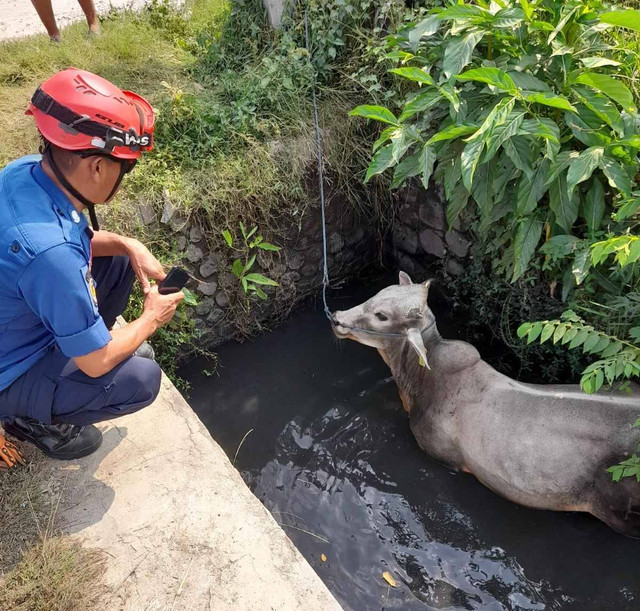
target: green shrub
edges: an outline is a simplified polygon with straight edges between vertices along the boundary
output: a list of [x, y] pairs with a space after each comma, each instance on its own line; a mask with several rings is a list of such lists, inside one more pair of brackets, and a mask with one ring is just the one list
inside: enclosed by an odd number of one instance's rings
[[[512, 2], [453, 4], [431, 10], [421, 21], [409, 23], [387, 39], [387, 57], [400, 66], [389, 71], [401, 80], [397, 86], [408, 94], [399, 107], [359, 106], [351, 114], [384, 123], [364, 181], [393, 167], [393, 187], [417, 175], [427, 188], [432, 175], [443, 184], [447, 200], [447, 220], [451, 225], [464, 210], [477, 217], [476, 228], [495, 272], [515, 281], [561, 287], [561, 299], [599, 324], [622, 299], [638, 294], [640, 243], [635, 235], [639, 224], [640, 200], [637, 181], [640, 135], [635, 84], [638, 56], [620, 44], [622, 38], [612, 35], [608, 23], [639, 29], [638, 12], [610, 12], [597, 0], [545, 0]], [[638, 339], [631, 334], [639, 319], [617, 315], [616, 341], [632, 343]], [[596, 391], [602, 379], [613, 380], [599, 365], [585, 372], [584, 390]], [[622, 377], [638, 375], [638, 367], [622, 368]]]

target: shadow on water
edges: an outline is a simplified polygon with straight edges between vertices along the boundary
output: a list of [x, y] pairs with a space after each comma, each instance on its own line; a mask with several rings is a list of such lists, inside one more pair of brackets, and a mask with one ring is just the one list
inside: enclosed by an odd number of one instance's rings
[[[357, 611], [386, 609], [509, 610], [622, 610], [639, 608], [640, 588], [636, 570], [640, 562], [640, 543], [617, 535], [589, 515], [530, 510], [501, 499], [467, 474], [457, 474], [430, 460], [416, 445], [389, 371], [375, 350], [350, 342], [336, 342], [319, 308], [297, 313], [283, 327], [252, 342], [221, 347], [219, 376], [208, 377], [199, 372], [207, 368], [206, 360], [194, 360], [180, 374], [192, 383], [191, 405], [232, 460], [245, 433], [251, 429], [238, 454], [236, 465], [253, 491], [272, 512], [345, 609]], [[351, 307], [372, 295], [383, 285], [344, 290], [331, 304], [337, 308]], [[452, 317], [432, 304], [444, 337], [458, 336]], [[393, 575], [399, 587], [391, 588], [381, 577], [385, 570]]]

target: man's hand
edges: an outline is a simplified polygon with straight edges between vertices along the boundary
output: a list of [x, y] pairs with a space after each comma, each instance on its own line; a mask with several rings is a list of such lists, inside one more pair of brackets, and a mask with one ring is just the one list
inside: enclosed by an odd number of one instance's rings
[[156, 327], [156, 329], [165, 325], [173, 318], [176, 309], [178, 305], [184, 298], [184, 293], [181, 291], [167, 295], [163, 295], [159, 294], [157, 286], [155, 285], [150, 288], [145, 297], [143, 308], [143, 316], [151, 319]]
[[159, 282], [166, 277], [163, 267], [153, 254], [140, 241], [133, 239], [129, 239], [127, 245], [127, 252], [133, 270], [141, 284], [143, 292], [146, 296], [150, 292], [151, 286], [149, 279], [153, 279]]

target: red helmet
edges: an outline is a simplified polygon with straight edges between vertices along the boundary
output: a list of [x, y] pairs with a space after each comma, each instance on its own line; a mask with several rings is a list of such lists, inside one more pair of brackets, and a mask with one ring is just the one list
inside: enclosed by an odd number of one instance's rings
[[153, 146], [154, 114], [152, 107], [144, 98], [128, 91], [123, 91], [102, 77], [87, 71], [70, 68], [56, 74], [43, 83], [35, 92], [26, 113], [33, 115], [39, 130], [45, 139], [61, 148], [69, 150], [90, 150], [95, 149], [118, 159], [138, 159], [144, 150], [151, 150]]

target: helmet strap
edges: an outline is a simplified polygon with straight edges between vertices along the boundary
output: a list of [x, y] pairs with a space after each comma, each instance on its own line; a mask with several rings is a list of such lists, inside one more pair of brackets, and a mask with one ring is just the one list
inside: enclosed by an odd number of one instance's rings
[[[44, 155], [57, 179], [67, 191], [82, 203], [88, 210], [92, 227], [95, 232], [100, 230], [95, 208], [96, 203], [89, 200], [74, 187], [64, 175], [54, 158], [51, 146], [47, 143], [45, 146]], [[121, 167], [119, 175], [110, 193], [106, 199], [107, 202], [114, 196], [120, 186], [123, 179], [127, 171], [127, 166], [121, 162]]]

